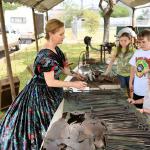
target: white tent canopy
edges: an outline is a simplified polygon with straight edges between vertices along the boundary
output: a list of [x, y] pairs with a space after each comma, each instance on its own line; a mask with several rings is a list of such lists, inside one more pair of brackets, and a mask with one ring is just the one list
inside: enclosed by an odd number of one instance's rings
[[150, 0], [120, 0], [121, 2], [132, 8], [137, 8], [146, 7], [150, 6]]
[[[43, 12], [47, 11], [57, 5], [63, 1], [65, 0], [2, 0], [5, 2], [17, 2], [21, 4], [25, 5], [29, 7], [31, 7], [41, 12]], [[150, 0], [117, 0], [115, 1], [119, 1], [123, 3], [132, 8], [137, 8], [150, 6]]]
[[57, 5], [63, 1], [65, 0], [3, 0], [4, 2], [8, 2], [13, 3], [14, 2], [15, 3], [16, 2], [29, 7], [33, 8], [38, 11], [41, 12], [45, 12]]

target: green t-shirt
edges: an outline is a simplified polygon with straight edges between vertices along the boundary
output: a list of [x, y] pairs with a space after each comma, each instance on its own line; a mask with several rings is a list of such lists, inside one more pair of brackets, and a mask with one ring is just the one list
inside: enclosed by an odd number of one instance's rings
[[[131, 47], [130, 45], [129, 50], [127, 54], [124, 54], [126, 50], [122, 48], [121, 51], [121, 52], [117, 57], [117, 74], [122, 76], [126, 76], [124, 77], [129, 76], [130, 76], [130, 69], [131, 65], [129, 64], [129, 60], [130, 60], [135, 50], [135, 49], [132, 45]], [[115, 55], [117, 52], [117, 48], [113, 49], [115, 51], [113, 51]]]

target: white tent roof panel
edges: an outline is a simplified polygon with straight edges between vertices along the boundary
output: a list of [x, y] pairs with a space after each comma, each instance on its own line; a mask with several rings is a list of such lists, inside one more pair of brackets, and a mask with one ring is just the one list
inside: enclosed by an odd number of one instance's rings
[[138, 8], [143, 7], [147, 6], [145, 7], [150, 6], [150, 0], [119, 0], [128, 6], [134, 8]]

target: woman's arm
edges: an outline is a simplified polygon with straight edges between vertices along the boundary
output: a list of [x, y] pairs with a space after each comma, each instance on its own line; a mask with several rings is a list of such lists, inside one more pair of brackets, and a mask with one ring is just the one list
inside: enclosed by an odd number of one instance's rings
[[66, 81], [56, 80], [54, 77], [54, 71], [49, 71], [51, 72], [44, 72], [44, 76], [46, 83], [49, 87], [74, 87], [80, 89], [84, 89], [87, 85], [87, 83], [86, 82], [78, 81], [72, 82]]

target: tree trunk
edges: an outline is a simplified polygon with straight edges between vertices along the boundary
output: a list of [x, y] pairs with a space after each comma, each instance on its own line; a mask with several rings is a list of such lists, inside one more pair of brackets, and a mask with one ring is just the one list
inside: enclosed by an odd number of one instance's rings
[[[110, 17], [113, 12], [113, 8], [116, 3], [116, 0], [106, 0], [108, 1], [104, 0], [100, 0], [99, 4], [99, 8], [101, 9], [103, 13], [104, 23], [104, 31], [103, 40], [103, 44], [105, 42], [109, 42], [109, 33], [110, 21]], [[102, 4], [104, 1], [107, 2], [107, 6], [105, 7], [102, 6]]]
[[103, 43], [108, 42], [109, 42], [109, 35], [110, 21], [110, 16], [104, 16], [104, 30]]

